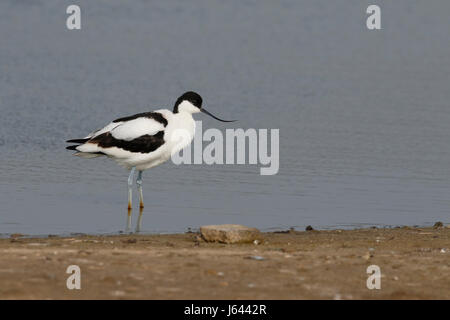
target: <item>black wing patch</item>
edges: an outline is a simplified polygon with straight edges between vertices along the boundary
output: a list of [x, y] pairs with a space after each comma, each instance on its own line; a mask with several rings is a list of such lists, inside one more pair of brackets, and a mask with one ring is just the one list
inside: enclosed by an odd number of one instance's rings
[[133, 120], [142, 117], [151, 118], [164, 125], [164, 127], [166, 127], [168, 123], [167, 119], [160, 113], [158, 112], [147, 112], [145, 113], [141, 113], [130, 116], [117, 119], [113, 121], [113, 123], [122, 122]]
[[164, 144], [164, 131], [160, 131], [154, 135], [144, 135], [129, 141], [114, 138], [110, 132], [107, 132], [93, 138], [88, 142], [98, 144], [99, 147], [106, 148], [116, 147], [128, 151], [138, 153], [149, 153], [157, 149]]
[[65, 141], [68, 143], [77, 143], [82, 144], [88, 141], [90, 139], [88, 138], [84, 138], [80, 139], [75, 139]]

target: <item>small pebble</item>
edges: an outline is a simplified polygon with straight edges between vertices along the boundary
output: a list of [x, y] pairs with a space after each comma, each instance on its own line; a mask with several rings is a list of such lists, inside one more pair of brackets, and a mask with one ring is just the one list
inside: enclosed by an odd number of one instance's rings
[[114, 290], [116, 291], [112, 291], [110, 294], [113, 296], [120, 297], [120, 296], [124, 296], [125, 294], [125, 292], [120, 290]]
[[46, 246], [49, 244], [47, 243], [29, 243], [26, 245], [33, 246]]
[[334, 295], [333, 299], [336, 300], [341, 300], [342, 298], [341, 294], [338, 294], [338, 293]]
[[123, 244], [124, 243], [132, 244], [137, 243], [137, 239], [133, 239], [135, 238], [132, 239], [122, 240]]
[[435, 223], [433, 227], [435, 229], [443, 228], [443, 223], [439, 221]]
[[245, 258], [248, 259], [261, 261], [266, 259], [265, 258], [261, 256], [249, 256]]
[[13, 233], [15, 234], [11, 234], [10, 237], [11, 238], [17, 238], [22, 237], [25, 235], [18, 233]]
[[368, 252], [366, 254], [361, 257], [364, 258], [366, 260], [368, 260], [374, 256]]

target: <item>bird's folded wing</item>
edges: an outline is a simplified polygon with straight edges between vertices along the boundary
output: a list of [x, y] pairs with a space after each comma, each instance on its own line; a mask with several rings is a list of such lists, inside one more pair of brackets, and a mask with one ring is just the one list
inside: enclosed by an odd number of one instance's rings
[[114, 138], [119, 140], [130, 141], [135, 139], [146, 135], [151, 136], [161, 131], [164, 131], [164, 124], [152, 118], [146, 117], [142, 117], [123, 122], [109, 131]]
[[106, 132], [108, 132], [115, 128], [116, 127], [122, 124], [122, 122], [112, 122], [100, 129], [94, 131], [89, 134], [84, 138], [86, 139], [90, 139], [100, 135]]
[[115, 138], [128, 141], [143, 135], [152, 135], [164, 129], [168, 122], [167, 121], [163, 114], [163, 110], [157, 110], [161, 112], [151, 112], [141, 113], [130, 116], [117, 119], [102, 128], [92, 132], [84, 138], [90, 139], [94, 138], [103, 134], [103, 133], [110, 132]]
[[104, 128], [95, 132], [88, 142], [76, 149], [83, 152], [101, 152], [109, 156], [118, 157], [128, 157], [129, 153], [122, 153], [125, 151], [136, 153], [149, 153], [157, 149], [164, 144], [164, 129], [168, 122], [160, 113], [152, 112], [115, 120]]

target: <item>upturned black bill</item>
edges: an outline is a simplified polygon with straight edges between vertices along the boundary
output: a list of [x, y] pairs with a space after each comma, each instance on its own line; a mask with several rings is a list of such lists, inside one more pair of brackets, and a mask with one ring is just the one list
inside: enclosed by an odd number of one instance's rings
[[199, 109], [204, 113], [219, 121], [224, 122], [234, 122], [237, 120], [224, 120], [217, 117], [213, 115], [209, 112], [203, 108]]

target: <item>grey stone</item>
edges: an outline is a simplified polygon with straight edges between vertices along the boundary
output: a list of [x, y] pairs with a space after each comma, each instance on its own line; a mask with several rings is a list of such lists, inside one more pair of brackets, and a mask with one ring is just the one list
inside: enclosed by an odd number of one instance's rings
[[250, 243], [256, 240], [261, 240], [262, 236], [259, 230], [255, 228], [252, 228], [241, 225], [227, 224], [222, 225], [212, 225], [204, 226], [200, 227], [200, 232], [204, 240], [210, 242], [218, 242], [230, 244], [233, 243]]

